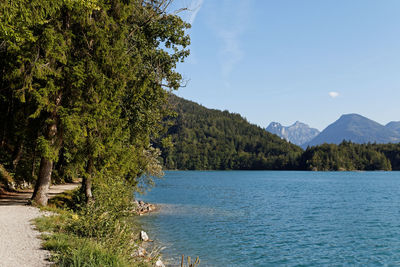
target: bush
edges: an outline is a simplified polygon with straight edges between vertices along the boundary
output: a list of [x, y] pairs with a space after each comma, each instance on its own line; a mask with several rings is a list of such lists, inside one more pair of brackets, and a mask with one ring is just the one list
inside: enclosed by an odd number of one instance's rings
[[134, 225], [132, 218], [133, 214], [133, 189], [122, 179], [102, 178], [94, 182], [93, 187], [94, 200], [86, 204], [81, 204], [84, 198], [80, 190], [65, 192], [51, 200], [47, 210], [56, 211], [58, 215], [40, 218], [35, 221], [39, 231], [52, 231], [53, 235], [45, 236], [44, 248], [53, 251], [53, 260], [60, 266], [149, 266], [150, 263], [141, 258], [136, 258], [132, 256], [138, 248], [140, 241], [137, 233], [139, 228]]

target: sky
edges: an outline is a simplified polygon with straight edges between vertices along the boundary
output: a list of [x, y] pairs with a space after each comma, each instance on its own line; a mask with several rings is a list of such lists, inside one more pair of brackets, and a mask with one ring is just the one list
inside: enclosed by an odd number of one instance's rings
[[206, 107], [238, 113], [252, 123], [265, 127], [274, 120], [284, 125], [291, 125], [297, 120], [321, 130], [339, 118], [342, 114], [357, 113], [383, 124], [393, 121], [400, 121], [400, 1], [396, 0], [261, 0], [175, 0], [172, 10], [185, 7], [189, 10], [178, 14], [193, 26], [188, 32], [191, 37], [190, 56], [177, 69], [187, 81], [187, 86], [178, 90], [177, 95], [201, 104]]

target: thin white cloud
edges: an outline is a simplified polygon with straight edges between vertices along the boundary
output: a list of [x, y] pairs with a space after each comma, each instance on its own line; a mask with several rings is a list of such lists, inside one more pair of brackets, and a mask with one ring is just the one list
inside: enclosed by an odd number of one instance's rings
[[334, 91], [332, 91], [328, 93], [331, 98], [335, 98], [339, 96], [339, 93]]
[[173, 2], [173, 3], [171, 12], [178, 15], [185, 21], [193, 25], [198, 14], [198, 13], [202, 7], [204, 0], [177, 0]]
[[219, 36], [223, 43], [221, 50], [222, 63], [221, 68], [222, 74], [224, 79], [228, 81], [230, 74], [234, 68], [240, 61], [243, 57], [244, 53], [240, 46], [239, 32], [235, 31], [236, 30], [230, 31], [226, 31], [220, 30]]
[[230, 87], [230, 75], [237, 65], [242, 59], [244, 56], [244, 52], [241, 46], [241, 36], [245, 31], [247, 22], [250, 15], [252, 2], [248, 0], [240, 0], [238, 1], [219, 1], [210, 3], [210, 21], [209, 19], [210, 26], [215, 33], [221, 44], [219, 48], [219, 54], [221, 66], [221, 71], [223, 82], [226, 87]]
[[188, 20], [189, 23], [193, 25], [193, 24], [195, 21], [197, 15], [201, 8], [203, 4], [204, 0], [195, 0], [193, 1], [192, 1], [189, 7], [190, 16]]

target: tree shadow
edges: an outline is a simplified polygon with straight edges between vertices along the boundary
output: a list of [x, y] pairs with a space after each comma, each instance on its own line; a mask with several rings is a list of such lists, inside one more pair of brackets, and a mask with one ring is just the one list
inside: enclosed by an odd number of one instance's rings
[[31, 198], [32, 194], [31, 192], [20, 192], [16, 193], [12, 192], [13, 193], [7, 192], [6, 193], [2, 193], [0, 196], [0, 206], [21, 206], [28, 205], [30, 198]]
[[[0, 206], [21, 206], [28, 205], [32, 196], [33, 192], [33, 190], [27, 190], [21, 191], [11, 192], [0, 190]], [[78, 182], [73, 183], [58, 185], [52, 185], [49, 189], [48, 195], [49, 199], [54, 197], [59, 194], [67, 190], [71, 190], [76, 188], [81, 184], [80, 181], [76, 181]]]

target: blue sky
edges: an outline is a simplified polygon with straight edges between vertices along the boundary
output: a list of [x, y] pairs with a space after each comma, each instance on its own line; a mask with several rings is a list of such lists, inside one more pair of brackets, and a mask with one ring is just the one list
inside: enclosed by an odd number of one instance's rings
[[188, 81], [188, 85], [177, 92], [179, 96], [195, 101], [207, 107], [239, 113], [252, 123], [265, 127], [272, 121], [277, 121], [286, 126], [299, 120], [321, 130], [345, 113], [358, 113], [383, 124], [400, 118], [400, 1], [395, 0], [237, 0], [175, 0], [174, 7], [188, 7], [193, 11], [179, 14], [186, 20], [192, 22], [190, 56], [178, 69]]

